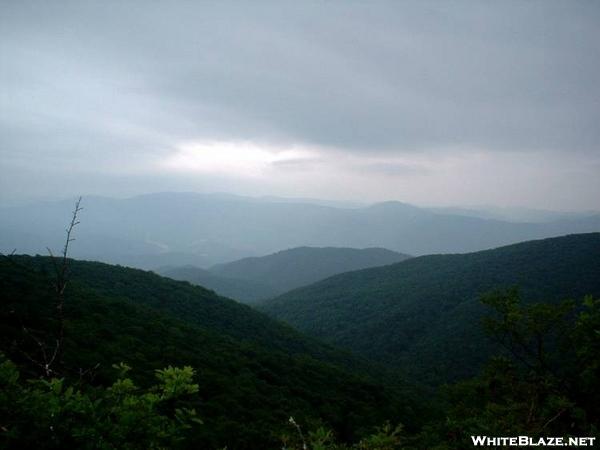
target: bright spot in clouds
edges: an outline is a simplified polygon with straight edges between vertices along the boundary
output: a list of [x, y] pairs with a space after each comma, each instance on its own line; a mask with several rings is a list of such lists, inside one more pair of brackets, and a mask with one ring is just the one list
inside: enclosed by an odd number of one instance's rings
[[304, 149], [295, 147], [282, 149], [260, 145], [247, 141], [210, 141], [208, 142], [193, 142], [180, 145], [175, 153], [162, 162], [162, 167], [172, 170], [186, 172], [193, 172], [218, 173], [241, 176], [260, 176], [279, 164], [291, 163], [314, 159], [317, 153]]

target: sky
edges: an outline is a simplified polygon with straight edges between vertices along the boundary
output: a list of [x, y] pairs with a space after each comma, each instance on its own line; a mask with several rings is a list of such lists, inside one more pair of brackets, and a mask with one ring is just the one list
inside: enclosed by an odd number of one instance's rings
[[0, 202], [94, 194], [120, 197], [159, 191], [229, 192], [246, 195], [273, 195], [359, 201], [399, 200], [422, 205], [478, 205], [519, 206], [561, 210], [600, 210], [600, 3], [591, 1], [491, 1], [333, 1], [271, 2], [211, 1], [0, 1]]

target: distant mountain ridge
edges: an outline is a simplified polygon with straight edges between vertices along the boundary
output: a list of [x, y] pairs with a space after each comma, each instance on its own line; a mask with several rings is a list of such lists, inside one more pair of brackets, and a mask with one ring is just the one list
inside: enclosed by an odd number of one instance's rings
[[217, 294], [243, 302], [250, 303], [273, 297], [279, 293], [270, 285], [250, 280], [217, 275], [208, 270], [191, 265], [186, 266], [166, 267], [156, 269], [155, 272], [162, 276], [181, 281], [185, 281], [215, 291]]
[[526, 242], [468, 254], [432, 255], [412, 258], [393, 265], [340, 274], [309, 286], [298, 289], [258, 305], [260, 309], [306, 333], [380, 362], [405, 369], [417, 378], [431, 382], [442, 382], [476, 374], [485, 360], [497, 350], [481, 331], [480, 320], [487, 310], [479, 301], [481, 295], [493, 289], [518, 286], [527, 301], [554, 301], [570, 298], [580, 298], [587, 294], [600, 296], [600, 233], [590, 233]]
[[363, 249], [328, 247], [299, 247], [282, 251], [262, 257], [251, 257], [213, 267], [209, 270], [215, 274], [256, 282], [272, 286], [275, 292], [282, 293], [320, 280], [339, 273], [395, 263], [409, 258], [410, 256], [381, 248], [369, 248]]
[[[343, 208], [283, 199], [255, 198], [221, 194], [159, 193], [124, 199], [85, 196], [78, 234], [78, 244], [73, 250], [74, 257], [152, 269], [163, 266], [193, 265], [204, 268], [242, 258], [273, 253], [282, 249], [306, 246], [315, 247], [344, 247], [359, 248], [380, 247], [412, 255], [471, 252], [527, 240], [577, 233], [600, 231], [600, 215], [557, 220], [545, 223], [517, 223], [437, 212], [398, 202], [386, 202], [365, 207]], [[46, 254], [46, 246], [60, 249], [65, 223], [73, 206], [72, 200], [57, 202], [46, 202], [17, 207], [0, 208], [0, 251], [10, 252], [16, 248], [18, 253]]]
[[426, 209], [435, 213], [459, 215], [478, 218], [504, 221], [516, 223], [547, 223], [562, 220], [576, 220], [596, 216], [600, 213], [597, 211], [582, 211], [578, 212], [558, 211], [552, 211], [532, 208], [481, 206], [475, 207], [430, 207]]
[[358, 249], [327, 247], [323, 248], [299, 247], [260, 257], [251, 257], [228, 263], [215, 266], [207, 270], [191, 266], [165, 268], [157, 270], [161, 275], [199, 285], [214, 290], [220, 294], [248, 303], [273, 297], [301, 286], [307, 285], [339, 273], [395, 263], [409, 258], [409, 256], [381, 248]]

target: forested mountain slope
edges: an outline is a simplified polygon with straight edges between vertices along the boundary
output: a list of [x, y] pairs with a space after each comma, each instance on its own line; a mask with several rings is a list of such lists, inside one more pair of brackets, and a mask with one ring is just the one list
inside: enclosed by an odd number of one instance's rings
[[489, 355], [496, 352], [496, 347], [484, 337], [480, 324], [484, 308], [479, 301], [481, 295], [495, 288], [519, 286], [526, 301], [554, 301], [566, 298], [578, 298], [586, 294], [600, 295], [600, 232], [526, 242], [471, 254], [435, 255], [413, 258], [397, 264], [341, 274], [265, 302], [258, 307], [274, 317], [286, 321], [302, 331], [381, 362], [407, 370], [420, 379], [435, 382], [450, 380], [474, 374]]
[[[354, 357], [339, 351], [314, 339], [303, 335], [284, 323], [279, 322], [252, 308], [216, 294], [202, 287], [162, 277], [151, 272], [95, 262], [73, 260], [70, 267], [71, 281], [104, 296], [115, 298], [126, 299], [130, 302], [155, 309], [194, 326], [202, 327], [222, 335], [264, 346], [269, 349], [291, 353], [308, 354], [319, 359], [342, 364], [351, 364], [357, 361]], [[36, 270], [52, 274], [51, 258], [44, 257], [25, 258]]]
[[[353, 363], [352, 358], [311, 340], [249, 308], [198, 287], [162, 278], [151, 273], [96, 263], [72, 261], [72, 275], [66, 291], [65, 304], [66, 323], [64, 353], [66, 376], [76, 379], [80, 369], [92, 368], [93, 382], [101, 384], [113, 378], [111, 365], [123, 361], [133, 367], [132, 376], [142, 385], [149, 384], [155, 370], [170, 365], [191, 365], [198, 373], [199, 393], [191, 403], [205, 423], [193, 431], [192, 444], [197, 448], [273, 448], [278, 445], [278, 433], [291, 415], [308, 424], [323, 420], [345, 439], [352, 439], [365, 428], [388, 419], [412, 424], [415, 419], [414, 403], [395, 388], [385, 388], [363, 372], [348, 370], [349, 366], [364, 367], [362, 362]], [[36, 366], [29, 357], [36, 352], [36, 341], [50, 339], [55, 326], [54, 313], [53, 270], [49, 258], [15, 257], [0, 260], [0, 290], [3, 294], [0, 309], [0, 350], [21, 366], [26, 375], [36, 375]]]
[[217, 275], [259, 283], [263, 285], [270, 286], [274, 293], [279, 294], [320, 280], [339, 273], [373, 267], [386, 265], [405, 260], [410, 256], [381, 248], [370, 248], [362, 249], [327, 247], [322, 248], [310, 247], [300, 247], [282, 251], [262, 257], [251, 257], [213, 267], [209, 270]]
[[273, 297], [280, 293], [268, 284], [263, 283], [256, 281], [219, 275], [198, 267], [189, 265], [185, 266], [159, 268], [154, 271], [161, 275], [175, 280], [184, 281], [213, 290], [220, 295], [246, 303], [253, 303], [257, 301]]

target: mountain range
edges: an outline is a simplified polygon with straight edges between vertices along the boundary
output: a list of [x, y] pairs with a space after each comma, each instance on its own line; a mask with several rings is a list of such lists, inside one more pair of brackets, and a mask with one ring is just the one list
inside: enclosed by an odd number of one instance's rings
[[410, 256], [379, 248], [357, 249], [328, 247], [324, 248], [301, 247], [282, 251], [262, 257], [250, 257], [224, 264], [214, 266], [207, 270], [192, 266], [158, 268], [157, 273], [178, 280], [183, 280], [212, 289], [219, 294], [245, 302], [251, 302], [272, 297], [301, 286], [310, 284], [333, 275], [344, 272], [395, 263], [406, 259]]
[[[380, 247], [411, 255], [472, 252], [523, 241], [567, 234], [600, 231], [600, 215], [587, 215], [534, 223], [517, 223], [422, 208], [398, 202], [385, 202], [368, 206], [344, 207], [273, 198], [253, 198], [222, 194], [160, 193], [121, 199], [98, 197], [85, 197], [77, 233], [78, 244], [73, 247], [73, 256], [82, 259], [90, 259], [148, 269], [170, 266], [194, 265], [203, 268], [252, 256], [263, 256], [285, 249], [307, 246], [314, 247], [346, 247], [359, 248]], [[66, 200], [0, 208], [0, 251], [33, 254], [47, 254], [46, 245], [57, 250], [61, 245], [65, 224], [75, 201]]]
[[[481, 320], [492, 313], [479, 300], [492, 290], [518, 287], [526, 304], [552, 304], [568, 298], [581, 299], [585, 294], [600, 296], [600, 232], [530, 241], [472, 253], [410, 257], [382, 249], [299, 248], [215, 266], [209, 274], [226, 281], [228, 275], [244, 276], [236, 280], [260, 283], [280, 277], [282, 289], [326, 275], [327, 270], [348, 270], [248, 307], [200, 286], [159, 276], [152, 272], [97, 262], [68, 260], [68, 283], [60, 315], [56, 315], [56, 260], [41, 256], [11, 255], [0, 258], [0, 358], [9, 357], [19, 369], [24, 380], [38, 376], [39, 353], [51, 349], [58, 330], [64, 330], [59, 372], [66, 381], [95, 391], [115, 382], [115, 367], [132, 367], [131, 378], [142, 390], [151, 385], [158, 367], [187, 366], [197, 374], [198, 390], [185, 401], [185, 405], [196, 410], [204, 423], [185, 434], [187, 448], [276, 448], [290, 429], [290, 416], [308, 428], [312, 440], [323, 426], [342, 442], [355, 442], [386, 422], [404, 424], [403, 433], [423, 449], [445, 440], [452, 426], [446, 414], [448, 406], [437, 385], [458, 382], [449, 387], [458, 396], [467, 393], [450, 416], [469, 421], [471, 416], [462, 410], [468, 404], [488, 411], [487, 403], [478, 399], [482, 388], [495, 390], [487, 379], [474, 377], [494, 355], [502, 354], [502, 349], [482, 331]], [[581, 345], [595, 345], [596, 336], [585, 334]], [[594, 414], [594, 396], [585, 410]], [[489, 420], [504, 420], [502, 413], [494, 413]], [[351, 270], [365, 264], [378, 264], [367, 269]], [[589, 314], [593, 331], [598, 317]], [[520, 416], [510, 419], [520, 424], [524, 419]], [[558, 364], [573, 360], [559, 357]], [[57, 321], [64, 315], [63, 329]], [[67, 399], [73, 391], [64, 391]]]
[[600, 233], [590, 233], [526, 242], [468, 254], [431, 255], [412, 258], [396, 264], [340, 274], [261, 303], [258, 307], [273, 317], [287, 322], [303, 332], [387, 365], [403, 369], [416, 379], [433, 383], [450, 381], [476, 374], [483, 363], [499, 349], [484, 336], [480, 320], [488, 311], [480, 302], [481, 296], [495, 289], [518, 287], [527, 302], [537, 301], [550, 303], [565, 299], [579, 299], [588, 294], [600, 296]]

